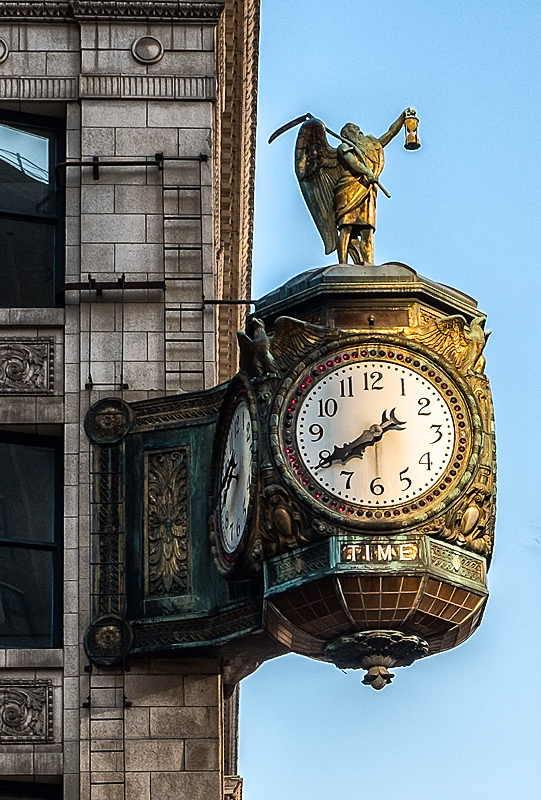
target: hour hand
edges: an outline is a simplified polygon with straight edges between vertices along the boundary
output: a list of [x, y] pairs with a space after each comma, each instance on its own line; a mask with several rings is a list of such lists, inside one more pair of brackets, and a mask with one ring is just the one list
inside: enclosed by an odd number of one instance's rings
[[237, 466], [234, 453], [232, 453], [226, 469], [225, 474], [222, 479], [219, 489], [219, 494], [227, 495], [228, 490], [232, 480], [237, 478], [239, 476], [234, 474], [234, 471]]
[[339, 461], [346, 463], [350, 458], [357, 457], [362, 459], [366, 448], [381, 440], [384, 433], [388, 430], [403, 430], [406, 423], [398, 420], [395, 415], [396, 408], [393, 408], [387, 416], [387, 410], [383, 410], [381, 423], [372, 425], [362, 433], [359, 437], [348, 444], [345, 444], [341, 447], [335, 446], [334, 451], [326, 457], [321, 459], [316, 468], [323, 468], [330, 467], [334, 462]]

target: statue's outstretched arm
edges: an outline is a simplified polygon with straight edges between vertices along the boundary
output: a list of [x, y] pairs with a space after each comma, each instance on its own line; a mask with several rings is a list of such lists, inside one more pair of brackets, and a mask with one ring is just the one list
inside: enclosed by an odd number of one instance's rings
[[389, 128], [387, 132], [380, 137], [379, 138], [380, 144], [384, 147], [399, 133], [403, 125], [406, 118], [406, 109], [397, 119]]

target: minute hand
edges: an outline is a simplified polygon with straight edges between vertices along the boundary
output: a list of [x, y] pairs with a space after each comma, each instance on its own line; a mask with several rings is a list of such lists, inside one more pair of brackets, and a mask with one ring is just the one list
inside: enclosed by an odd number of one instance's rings
[[350, 459], [354, 457], [363, 458], [365, 449], [381, 440], [384, 433], [388, 430], [404, 430], [403, 426], [407, 424], [396, 419], [395, 412], [396, 408], [392, 408], [388, 418], [386, 409], [382, 414], [381, 424], [376, 424], [367, 429], [356, 439], [351, 442], [340, 447], [335, 446], [334, 451], [327, 457], [321, 459], [318, 468], [323, 468], [331, 466], [333, 462], [338, 461], [345, 463]]

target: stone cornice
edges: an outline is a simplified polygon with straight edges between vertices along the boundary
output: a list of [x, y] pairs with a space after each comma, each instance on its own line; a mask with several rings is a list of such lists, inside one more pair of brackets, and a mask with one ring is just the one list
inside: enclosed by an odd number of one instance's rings
[[180, 20], [200, 20], [217, 21], [224, 7], [224, 0], [211, 0], [207, 2], [182, 2], [182, 0], [28, 0], [21, 2], [8, 2], [0, 0], [0, 18], [21, 19], [67, 20], [105, 18], [130, 18]]

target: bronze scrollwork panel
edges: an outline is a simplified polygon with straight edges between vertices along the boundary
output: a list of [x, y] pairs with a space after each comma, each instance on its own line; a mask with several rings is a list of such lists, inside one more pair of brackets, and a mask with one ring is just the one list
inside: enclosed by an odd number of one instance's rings
[[144, 458], [144, 479], [145, 489], [144, 520], [145, 598], [150, 599], [181, 595], [189, 592], [188, 494], [190, 448], [187, 446], [179, 446], [166, 451], [154, 452], [146, 452]]

